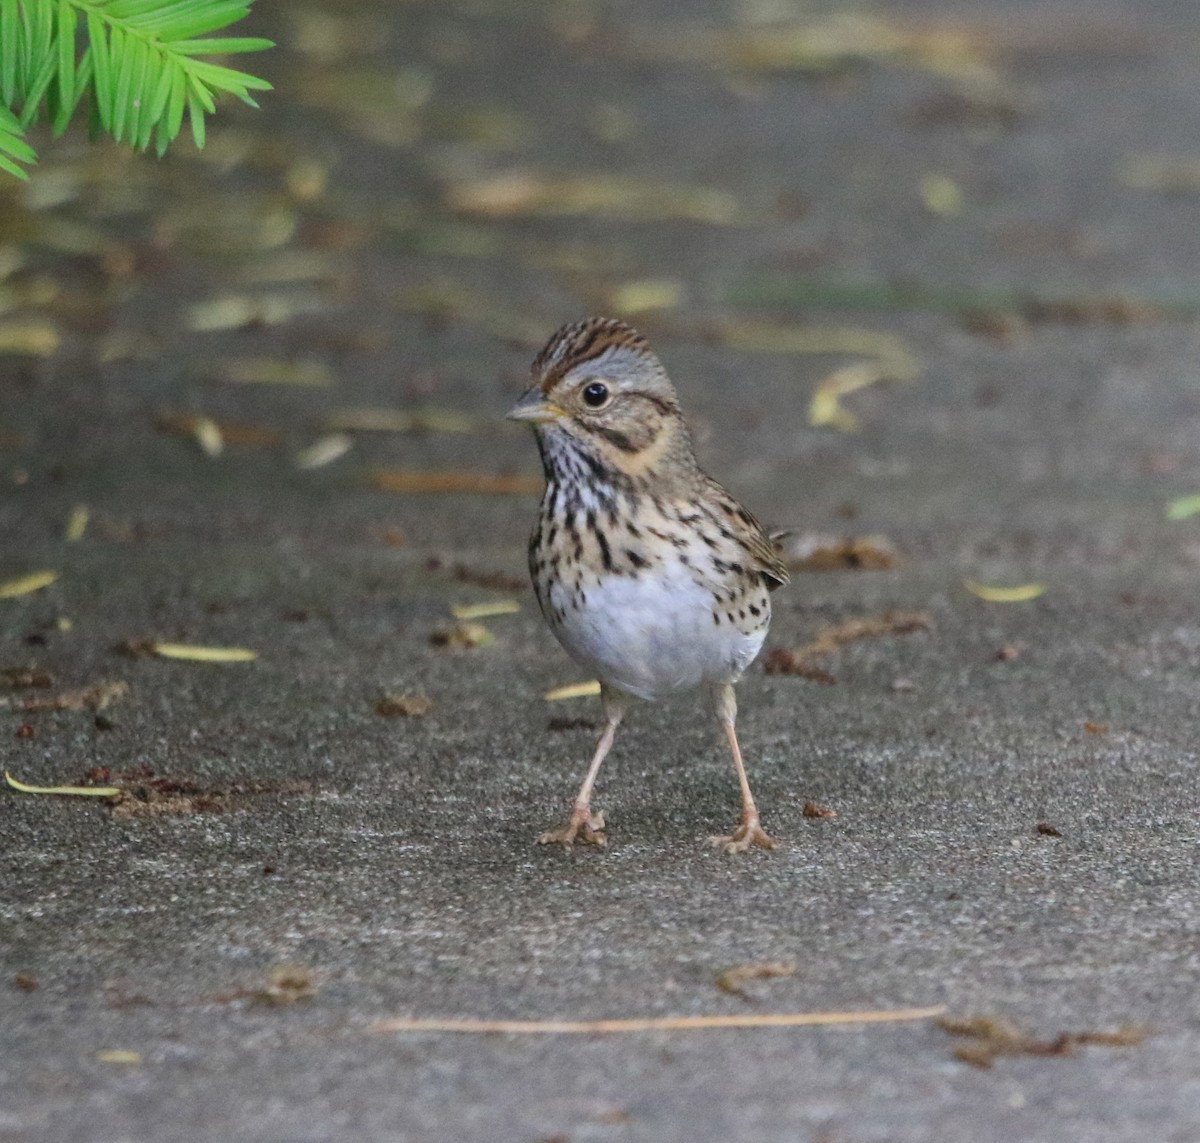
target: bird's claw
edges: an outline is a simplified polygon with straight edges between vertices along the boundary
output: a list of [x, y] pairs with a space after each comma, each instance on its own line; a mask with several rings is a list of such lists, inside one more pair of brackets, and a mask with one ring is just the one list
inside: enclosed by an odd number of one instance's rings
[[565, 826], [559, 829], [542, 833], [537, 839], [538, 844], [561, 844], [569, 850], [576, 841], [604, 848], [608, 842], [603, 832], [604, 824], [603, 813], [592, 814], [585, 808], [576, 808]]
[[709, 839], [711, 844], [729, 855], [747, 852], [753, 846], [769, 849], [776, 848], [777, 842], [763, 830], [757, 815], [743, 819], [740, 825], [729, 836], [714, 836]]

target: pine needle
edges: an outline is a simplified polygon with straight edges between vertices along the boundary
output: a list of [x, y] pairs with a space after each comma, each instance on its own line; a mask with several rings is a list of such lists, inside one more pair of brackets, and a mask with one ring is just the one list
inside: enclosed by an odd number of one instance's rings
[[257, 657], [257, 653], [251, 649], [232, 647], [217, 647], [167, 643], [152, 643], [149, 649], [160, 657], [171, 659], [215, 663], [226, 663], [254, 661]]
[[392, 1018], [368, 1025], [367, 1031], [374, 1033], [442, 1032], [488, 1034], [611, 1034], [644, 1032], [843, 1025], [911, 1021], [935, 1018], [945, 1012], [944, 1006], [890, 1010], [836, 1011], [781, 1014], [758, 1014], [676, 1017], [661, 1017], [572, 1021]]
[[1030, 583], [1008, 587], [986, 585], [967, 577], [963, 582], [964, 588], [973, 595], [988, 602], [1005, 603], [1027, 602], [1040, 596], [1047, 590], [1043, 583]]
[[111, 797], [119, 795], [122, 791], [119, 787], [100, 787], [52, 786], [44, 787], [25, 784], [12, 777], [6, 769], [4, 776], [6, 783], [13, 789], [21, 793], [36, 795], [59, 795], [101, 797]]
[[469, 605], [456, 605], [451, 607], [451, 612], [454, 618], [461, 621], [466, 620], [474, 620], [503, 615], [515, 614], [520, 611], [520, 604], [513, 600], [500, 600]]
[[562, 686], [551, 690], [543, 695], [544, 701], [557, 701], [599, 695], [601, 691], [601, 684], [595, 680]]
[[29, 574], [12, 580], [0, 582], [0, 599], [13, 598], [33, 593], [53, 583], [58, 577], [58, 573], [53, 571], [44, 571]]

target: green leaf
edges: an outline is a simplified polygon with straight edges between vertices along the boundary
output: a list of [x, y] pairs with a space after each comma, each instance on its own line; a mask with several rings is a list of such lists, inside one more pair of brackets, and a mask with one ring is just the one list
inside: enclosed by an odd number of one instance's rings
[[181, 128], [185, 104], [187, 84], [186, 78], [181, 69], [171, 73], [170, 92], [165, 117], [160, 120], [156, 142], [157, 153], [161, 157], [170, 141], [177, 137]]
[[200, 4], [183, 2], [169, 5], [159, 11], [148, 14], [135, 20], [137, 27], [148, 34], [154, 34], [164, 41], [175, 41], [189, 39], [222, 29], [242, 19], [248, 12], [248, 6], [205, 3]]
[[[163, 68], [157, 77], [148, 74], [147, 80], [154, 78], [155, 86], [144, 110], [136, 143], [139, 150], [145, 150], [156, 126], [164, 116], [171, 90], [171, 84], [174, 72], [169, 68]], [[150, 91], [149, 81], [146, 90]]]
[[110, 43], [110, 50], [119, 65], [113, 100], [111, 132], [117, 141], [124, 141], [126, 123], [131, 116], [132, 108], [131, 87], [139, 49], [145, 50], [145, 42], [134, 36], [127, 36], [114, 26]]
[[196, 60], [189, 60], [185, 66], [191, 76], [209, 86], [221, 91], [230, 93], [245, 101], [250, 102], [246, 89], [261, 90], [271, 90], [271, 85], [265, 81], [227, 67]]
[[97, 12], [88, 10], [87, 21], [91, 55], [93, 64], [95, 96], [92, 102], [93, 113], [105, 130], [110, 130], [112, 120], [114, 80], [110, 45], [102, 19]]
[[53, 51], [47, 51], [40, 60], [38, 70], [28, 82], [24, 93], [25, 101], [21, 117], [22, 125], [27, 126], [35, 120], [41, 104], [56, 74], [57, 58]]
[[23, 25], [23, 19], [18, 7], [17, 0], [0, 0], [0, 29], [4, 30], [0, 37], [0, 96], [6, 108], [13, 106], [16, 101], [18, 74], [18, 56], [23, 34], [20, 30]]
[[20, 122], [7, 108], [0, 106], [0, 169], [22, 179], [27, 179], [28, 175], [17, 163], [19, 162], [30, 163], [36, 162], [36, 152], [22, 139], [22, 128]]
[[[197, 149], [203, 149], [205, 142], [204, 108], [201, 95], [202, 88], [195, 84], [189, 84], [189, 89], [187, 97], [189, 116], [193, 137]], [[211, 97], [204, 91], [204, 96], [206, 96], [211, 106]]]
[[69, 0], [60, 0], [57, 13], [57, 34], [58, 68], [57, 76], [58, 104], [53, 120], [53, 130], [56, 135], [61, 134], [74, 108], [81, 89], [76, 87], [75, 55], [75, 31], [77, 24], [77, 15]]
[[56, 136], [61, 135], [66, 128], [83, 95], [91, 89], [93, 74], [93, 57], [89, 48], [84, 53], [79, 62], [74, 84], [74, 102], [70, 105], [63, 104], [57, 109], [53, 124], [53, 131]]
[[275, 46], [273, 41], [260, 38], [237, 38], [229, 37], [173, 41], [169, 42], [173, 51], [186, 55], [221, 55], [266, 50]]
[[136, 147], [137, 140], [140, 134], [141, 119], [146, 110], [152, 91], [147, 91], [147, 74], [153, 65], [151, 59], [153, 50], [147, 42], [137, 38], [131, 72], [129, 102], [129, 116], [126, 135], [130, 144]]
[[139, 59], [135, 72], [132, 90], [133, 96], [133, 113], [128, 134], [130, 144], [140, 151], [145, 149], [153, 121], [151, 117], [159, 80], [164, 69], [160, 67], [149, 44], [141, 43], [139, 50]]
[[[45, 107], [56, 135], [64, 131], [85, 95], [93, 138], [102, 131], [141, 150], [153, 140], [160, 155], [179, 134], [186, 111], [195, 141], [202, 146], [206, 131], [205, 117], [215, 111], [215, 95], [228, 94], [256, 107], [250, 92], [271, 90], [269, 82], [203, 58], [267, 50], [274, 45], [264, 38], [212, 35], [248, 16], [251, 0], [0, 0], [0, 96], [12, 123], [8, 131], [0, 123], [0, 157], [3, 171], [18, 173], [20, 162], [33, 160], [20, 138], [22, 126], [33, 122]], [[77, 58], [77, 35], [82, 15], [86, 45]]]
[[215, 101], [212, 93], [202, 81], [189, 74], [188, 85], [190, 94], [198, 100], [199, 104], [207, 113], [211, 114], [215, 112]]

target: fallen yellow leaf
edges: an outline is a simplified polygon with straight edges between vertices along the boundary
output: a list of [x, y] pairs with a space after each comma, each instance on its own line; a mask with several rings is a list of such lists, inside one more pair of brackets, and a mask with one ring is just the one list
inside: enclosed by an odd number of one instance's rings
[[140, 1064], [143, 1060], [142, 1053], [134, 1050], [116, 1049], [100, 1049], [95, 1054], [96, 1062], [116, 1064]]
[[919, 364], [903, 340], [890, 334], [864, 328], [812, 326], [758, 321], [724, 320], [717, 327], [717, 334], [722, 344], [738, 349], [760, 352], [787, 354], [845, 354], [876, 359], [878, 367], [889, 380], [908, 381], [916, 378], [921, 370]]
[[87, 505], [78, 505], [71, 512], [64, 530], [64, 539], [69, 542], [75, 542], [83, 539], [90, 517], [90, 513]]
[[330, 369], [322, 362], [310, 359], [295, 361], [287, 358], [254, 357], [228, 361], [219, 369], [219, 376], [222, 381], [238, 384], [263, 384], [294, 385], [304, 387], [317, 387], [331, 385], [333, 378]]
[[[186, 320], [189, 328], [199, 332], [208, 332], [278, 324], [306, 314], [329, 309], [328, 304], [315, 297], [300, 297], [267, 294], [263, 295], [231, 295], [193, 304], [186, 309]], [[321, 381], [303, 383], [326, 383]]]
[[193, 434], [202, 451], [210, 458], [215, 458], [221, 455], [224, 449], [224, 440], [222, 432], [216, 421], [209, 417], [201, 415], [195, 418], [193, 426]]
[[598, 695], [601, 693], [601, 683], [595, 679], [587, 682], [572, 684], [553, 689], [543, 695], [544, 701], [554, 701]]
[[1045, 592], [1046, 585], [1039, 583], [1030, 583], [1009, 587], [989, 586], [970, 578], [964, 578], [963, 585], [966, 590], [979, 598], [989, 602], [1006, 603], [1024, 602], [1037, 598]]
[[257, 659], [257, 652], [246, 648], [201, 646], [169, 643], [154, 643], [149, 645], [151, 651], [158, 656], [170, 659], [217, 663], [245, 662]]
[[19, 355], [45, 357], [53, 355], [59, 347], [59, 335], [54, 327], [44, 322], [10, 322], [0, 326], [0, 353]]
[[828, 376], [817, 385], [809, 404], [808, 419], [810, 426], [818, 427], [827, 425], [845, 432], [857, 431], [860, 426], [859, 418], [839, 404], [841, 397], [882, 380], [886, 377], [885, 371], [876, 363], [862, 363], [843, 367]]
[[15, 579], [0, 583], [0, 599], [11, 598], [30, 594], [43, 588], [54, 582], [58, 577], [58, 573], [54, 571], [43, 571], [26, 575]]
[[643, 312], [677, 307], [682, 301], [684, 290], [681, 282], [670, 279], [643, 279], [625, 283], [612, 289], [609, 300], [609, 308], [618, 313], [629, 316]]
[[456, 620], [475, 620], [495, 616], [519, 613], [520, 607], [519, 602], [511, 600], [502, 600], [471, 605], [456, 605], [451, 607], [451, 613]]
[[118, 787], [99, 787], [55, 786], [45, 787], [28, 785], [17, 780], [6, 770], [4, 776], [6, 783], [15, 790], [22, 793], [36, 795], [60, 795], [102, 797], [110, 797], [118, 795], [123, 791]]
[[963, 210], [964, 198], [961, 187], [953, 180], [947, 176], [931, 172], [922, 178], [920, 184], [920, 195], [925, 208], [932, 214], [946, 216], [959, 213]]
[[304, 470], [311, 470], [330, 464], [344, 456], [353, 446], [353, 439], [345, 433], [335, 432], [323, 436], [299, 452], [296, 458], [297, 467]]
[[585, 215], [623, 219], [663, 221], [676, 218], [718, 225], [731, 225], [739, 220], [741, 213], [737, 200], [726, 192], [707, 187], [656, 182], [618, 175], [557, 175], [537, 170], [513, 170], [451, 185], [446, 195], [452, 210], [494, 218], [512, 218], [524, 216]]

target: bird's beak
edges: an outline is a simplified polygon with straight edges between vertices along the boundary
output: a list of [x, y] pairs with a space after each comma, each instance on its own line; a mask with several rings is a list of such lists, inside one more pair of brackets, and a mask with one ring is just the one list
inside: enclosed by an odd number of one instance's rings
[[508, 419], [526, 422], [536, 425], [551, 423], [566, 415], [565, 411], [555, 404], [545, 399], [539, 389], [535, 387], [526, 392], [507, 414]]

